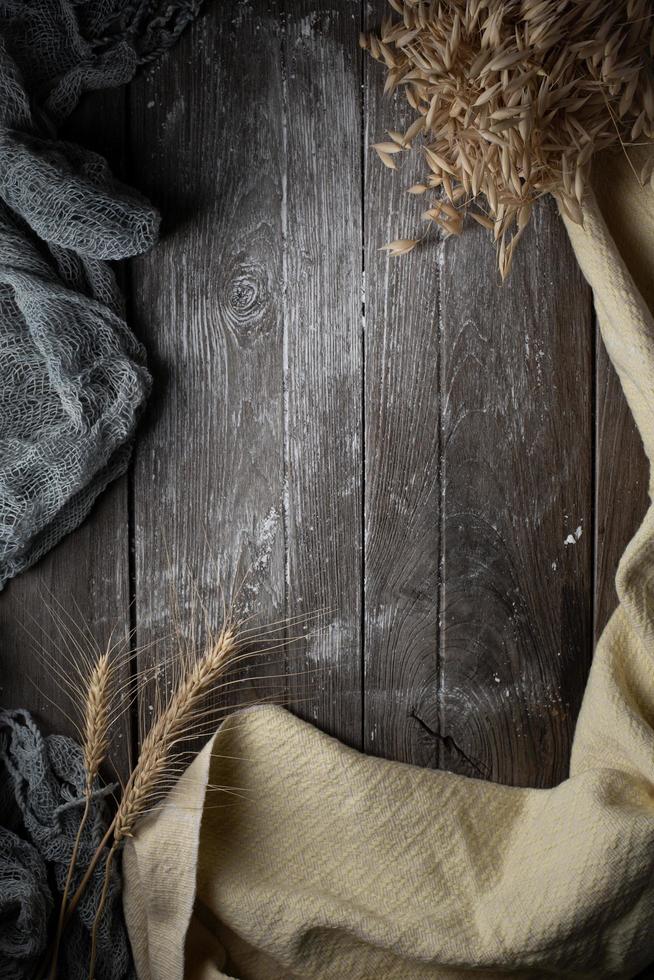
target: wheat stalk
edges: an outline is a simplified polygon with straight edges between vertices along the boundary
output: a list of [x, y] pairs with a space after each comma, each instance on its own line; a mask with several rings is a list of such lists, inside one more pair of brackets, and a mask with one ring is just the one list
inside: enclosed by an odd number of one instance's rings
[[[361, 46], [388, 69], [384, 92], [391, 93], [400, 85], [417, 116], [405, 133], [389, 132], [390, 140], [372, 145], [384, 165], [396, 171], [398, 158], [421, 135], [428, 172], [424, 180], [408, 189], [413, 195], [438, 190], [440, 194], [423, 213], [423, 218], [436, 224], [447, 236], [460, 234], [470, 205], [484, 200], [481, 211], [469, 213], [494, 234], [502, 279], [509, 273], [515, 249], [529, 222], [534, 201], [548, 192], [555, 196], [563, 213], [579, 224], [593, 157], [598, 151], [654, 138], [654, 13], [650, 0], [388, 0], [401, 19], [384, 21], [379, 34], [361, 35]], [[404, 255], [417, 245], [420, 238], [402, 238], [384, 247], [392, 255]], [[642, 181], [653, 180], [651, 167], [636, 176]]]
[[188, 668], [172, 694], [168, 703], [155, 720], [144, 740], [138, 760], [126, 784], [113, 821], [85, 874], [75, 895], [70, 903], [69, 914], [73, 911], [106, 846], [111, 842], [106, 858], [103, 885], [93, 927], [91, 940], [90, 977], [93, 976], [97, 945], [97, 929], [104, 910], [109, 887], [111, 866], [116, 852], [126, 838], [133, 836], [139, 819], [157, 798], [171, 765], [180, 755], [179, 747], [197, 721], [207, 697], [232, 660], [239, 646], [235, 628], [226, 626], [200, 659]]
[[[260, 627], [248, 628], [246, 620], [237, 627], [227, 624], [199, 658], [181, 641], [172, 667], [178, 672], [178, 678], [166, 703], [158, 704], [154, 719], [142, 741], [141, 752], [125, 786], [116, 813], [84, 872], [76, 891], [61, 913], [62, 931], [69, 922], [99, 863], [104, 860], [103, 882], [91, 936], [90, 976], [93, 975], [97, 946], [97, 934], [109, 891], [111, 870], [116, 853], [126, 838], [136, 834], [141, 817], [158, 805], [176, 776], [185, 753], [183, 746], [186, 741], [213, 730], [221, 709], [206, 707], [207, 696], [216, 688], [225, 689], [243, 682], [243, 678], [229, 679], [229, 670], [258, 655], [258, 651], [245, 649], [254, 641], [272, 637], [273, 643], [266, 653], [285, 646], [294, 639], [276, 639], [277, 635], [291, 625], [310, 622], [312, 617], [304, 615], [281, 620], [262, 631]], [[112, 703], [123, 691], [111, 680], [117, 669], [115, 657], [110, 663], [108, 653], [91, 666], [86, 686], [85, 709], [81, 735], [87, 774], [87, 791], [96, 778], [89, 775], [98, 768], [107, 751], [109, 729], [116, 711]], [[133, 698], [143, 693], [143, 687], [152, 677], [153, 668], [141, 671], [128, 682]], [[73, 660], [71, 665], [81, 677], [79, 665]], [[88, 656], [78, 649], [80, 659]], [[78, 856], [76, 847], [72, 865]], [[52, 960], [56, 967], [57, 953]], [[315, 614], [322, 617], [324, 610]]]
[[149, 804], [172, 759], [178, 754], [177, 748], [196, 718], [207, 696], [223, 673], [238, 649], [237, 635], [234, 627], [228, 626], [220, 634], [217, 639], [186, 673], [172, 695], [168, 704], [153, 724], [145, 738], [138, 761], [127, 783], [116, 813], [114, 838], [116, 845], [133, 834], [136, 823]]
[[[181, 757], [186, 755], [180, 746], [191, 736], [195, 737], [215, 727], [216, 712], [204, 710], [205, 701], [225, 673], [241, 661], [256, 655], [256, 651], [240, 653], [245, 644], [266, 635], [260, 629], [246, 630], [241, 634], [233, 625], [226, 625], [202, 656], [190, 662], [182, 656], [180, 678], [166, 704], [160, 707], [152, 724], [143, 741], [139, 757], [125, 786], [116, 812], [67, 907], [65, 922], [72, 916], [97, 866], [108, 847], [112, 853], [129, 837], [136, 833], [139, 819], [157, 803], [164, 794], [169, 782], [168, 777]], [[308, 617], [304, 615], [288, 622], [307, 621]], [[282, 641], [277, 645], [285, 646], [287, 641]], [[269, 631], [273, 634], [282, 627]]]
[[81, 840], [90, 812], [94, 786], [100, 767], [106, 756], [109, 745], [111, 690], [114, 673], [114, 665], [109, 648], [97, 658], [96, 662], [90, 665], [84, 701], [83, 740], [83, 754], [86, 776], [84, 792], [84, 807], [72, 850], [61, 900], [57, 927], [50, 965], [49, 980], [54, 980], [57, 970], [60, 945], [66, 919], [67, 903], [73, 874], [76, 864]]
[[[244, 682], [293, 676], [288, 674], [254, 676], [250, 673], [230, 678], [230, 671], [245, 661], [252, 664], [262, 652], [257, 644], [270, 639], [265, 649], [266, 656], [298, 638], [282, 636], [290, 626], [307, 625], [315, 618], [323, 618], [328, 609], [279, 620], [264, 628], [250, 625], [250, 616], [239, 620], [238, 628], [227, 624], [199, 658], [194, 645], [179, 628], [172, 632], [177, 641], [174, 655], [130, 674], [127, 680], [117, 683], [129, 661], [148, 648], [130, 649], [131, 637], [102, 651], [87, 633], [83, 634], [76, 623], [62, 607], [51, 612], [62, 644], [56, 646], [57, 657], [52, 655], [52, 638], [47, 647], [32, 635], [57, 684], [77, 709], [68, 719], [79, 734], [86, 771], [84, 809], [74, 844], [63, 894], [56, 937], [37, 969], [37, 978], [55, 977], [62, 936], [101, 859], [105, 861], [103, 884], [93, 926], [91, 974], [94, 968], [97, 933], [107, 899], [112, 864], [121, 842], [136, 832], [139, 819], [159, 803], [178, 776], [186, 752], [179, 748], [186, 740], [210, 733], [227, 708], [205, 707], [206, 696], [215, 688], [226, 691]], [[145, 686], [170, 667], [174, 670], [173, 691], [165, 703], [159, 702], [147, 734], [143, 735], [141, 753], [126, 785], [118, 809], [90, 861], [71, 900], [67, 901], [84, 828], [91, 814], [92, 797], [101, 764], [108, 754], [111, 728], [118, 717], [136, 701], [142, 704]], [[161, 685], [155, 686], [156, 697], [161, 695]], [[255, 704], [268, 700], [257, 696]], [[274, 703], [285, 703], [277, 695]]]

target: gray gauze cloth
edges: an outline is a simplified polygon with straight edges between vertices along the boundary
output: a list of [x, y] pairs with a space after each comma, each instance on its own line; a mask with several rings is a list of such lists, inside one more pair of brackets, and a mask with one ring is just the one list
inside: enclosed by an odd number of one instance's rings
[[55, 137], [58, 126], [72, 111], [84, 91], [119, 85], [130, 80], [138, 67], [169, 47], [197, 12], [202, 0], [0, 0], [0, 587], [39, 558], [85, 518], [99, 493], [127, 468], [135, 424], [151, 384], [142, 349], [126, 325], [121, 295], [107, 261], [133, 256], [151, 247], [157, 236], [159, 217], [148, 201], [116, 180], [101, 156]]
[[[43, 737], [29, 714], [24, 711], [0, 712], [0, 980], [32, 980], [53, 933], [73, 847], [84, 805], [85, 772], [82, 749], [72, 739], [57, 735]], [[99, 980], [133, 980], [134, 971], [123, 917], [119, 874], [112, 868], [107, 900], [98, 927], [95, 977]], [[58, 977], [80, 980], [88, 980], [91, 932], [104, 880], [104, 866], [101, 860], [75, 913], [65, 931], [60, 952]], [[82, 836], [72, 884], [73, 892], [108, 826], [110, 815], [104, 798], [114, 787], [97, 788]]]

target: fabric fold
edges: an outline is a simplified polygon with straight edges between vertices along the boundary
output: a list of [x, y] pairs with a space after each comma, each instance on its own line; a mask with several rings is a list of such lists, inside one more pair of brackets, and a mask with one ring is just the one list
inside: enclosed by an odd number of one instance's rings
[[[220, 729], [187, 771], [184, 795], [148, 818], [124, 852], [125, 912], [141, 980], [232, 977], [255, 980], [289, 977], [403, 980], [519, 977], [628, 978], [654, 960], [654, 511], [651, 507], [620, 563], [616, 582], [620, 603], [598, 643], [575, 734], [569, 778], [552, 790], [516, 789], [360, 755], [276, 707], [236, 714]], [[587, 197], [583, 227], [567, 225], [580, 266], [593, 289], [601, 330], [651, 460], [654, 453], [654, 319], [630, 271], [634, 260], [646, 278], [654, 266], [654, 191], [641, 189], [626, 159], [608, 160], [612, 197]], [[238, 787], [237, 798], [208, 791], [208, 785]], [[181, 875], [169, 874], [178, 853], [186, 864]], [[627, 227], [633, 210], [639, 211], [639, 231]], [[194, 808], [204, 809], [201, 822], [189, 817]], [[195, 906], [190, 926], [185, 923], [189, 905]]]
[[[82, 748], [71, 739], [60, 735], [43, 736], [28, 712], [22, 711], [0, 711], [0, 924], [0, 976], [5, 980], [32, 980], [39, 973], [52, 936], [48, 930], [62, 894], [85, 803], [86, 773]], [[110, 875], [107, 899], [99, 925], [95, 976], [100, 980], [132, 980], [134, 972], [122, 913], [119, 876], [114, 872]], [[60, 952], [60, 975], [70, 980], [87, 979], [92, 927], [104, 883], [104, 867], [98, 866], [68, 927], [65, 943]], [[71, 881], [75, 889], [107, 828], [111, 811], [105, 799], [116, 787], [97, 785], [92, 796], [87, 820], [78, 843], [78, 866]]]
[[0, 415], [0, 590], [11, 577], [29, 567], [86, 517], [100, 492], [127, 469], [134, 432], [151, 385], [143, 349], [126, 325], [122, 297], [109, 262], [142, 253], [156, 243], [160, 215], [145, 198], [116, 180], [102, 156], [57, 137], [58, 129], [86, 91], [113, 87], [130, 81], [139, 66], [160, 56], [197, 14], [202, 0], [0, 0]]

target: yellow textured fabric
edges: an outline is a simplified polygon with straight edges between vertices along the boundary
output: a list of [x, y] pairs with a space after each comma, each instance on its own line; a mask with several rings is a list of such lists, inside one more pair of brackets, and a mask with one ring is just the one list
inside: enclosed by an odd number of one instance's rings
[[[263, 708], [240, 713], [219, 730], [180, 781], [164, 810], [149, 818], [124, 853], [126, 915], [140, 980], [214, 980], [225, 975], [247, 980], [298, 977], [325, 980], [412, 980], [471, 977], [631, 977], [654, 960], [654, 511], [652, 507], [621, 560], [616, 581], [620, 603], [597, 647], [574, 739], [570, 778], [551, 790], [515, 789], [367, 757], [332, 740], [281, 709]], [[651, 460], [654, 453], [654, 321], [644, 298], [654, 303], [654, 192], [641, 190], [623, 157], [606, 163], [596, 182], [597, 195], [586, 204], [584, 227], [568, 226], [580, 265], [593, 288], [601, 329]], [[241, 795], [222, 806], [204, 806], [206, 783], [237, 786]]]

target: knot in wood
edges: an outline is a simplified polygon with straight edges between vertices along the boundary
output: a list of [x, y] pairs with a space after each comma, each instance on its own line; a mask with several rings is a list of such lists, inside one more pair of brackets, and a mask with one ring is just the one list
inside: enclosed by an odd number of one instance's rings
[[223, 309], [226, 320], [239, 342], [248, 344], [255, 341], [260, 330], [266, 330], [266, 314], [270, 301], [270, 289], [266, 270], [260, 265], [251, 261], [240, 261], [230, 274], [223, 294]]

